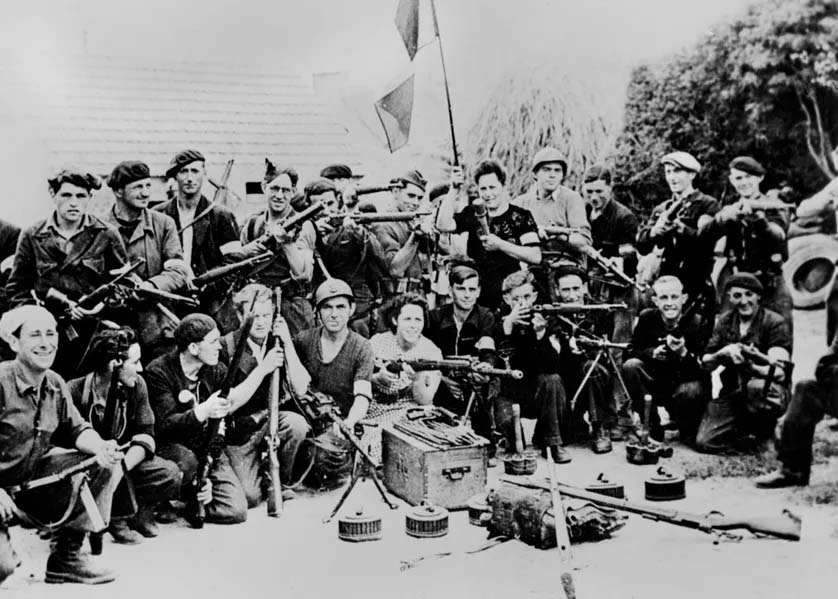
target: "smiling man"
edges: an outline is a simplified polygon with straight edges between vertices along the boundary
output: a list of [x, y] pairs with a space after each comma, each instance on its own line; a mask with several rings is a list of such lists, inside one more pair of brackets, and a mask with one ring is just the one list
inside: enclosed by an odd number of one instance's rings
[[446, 233], [468, 233], [467, 254], [473, 260], [480, 275], [481, 287], [480, 304], [491, 310], [498, 310], [502, 304], [502, 282], [507, 275], [521, 269], [521, 262], [533, 265], [541, 263], [541, 250], [536, 222], [528, 209], [511, 204], [506, 184], [507, 176], [500, 164], [492, 160], [484, 160], [474, 170], [474, 179], [478, 187], [479, 196], [487, 209], [488, 234], [484, 234], [480, 218], [476, 214], [474, 205], [467, 206], [460, 212], [455, 214], [456, 193], [449, 193], [441, 202], [437, 218], [437, 225], [440, 231]]
[[[5, 490], [21, 483], [61, 471], [78, 464], [90, 455], [96, 455], [96, 465], [88, 469], [86, 476], [100, 514], [106, 525], [110, 517], [113, 492], [122, 477], [119, 464], [123, 457], [114, 440], [104, 441], [76, 409], [63, 379], [50, 369], [55, 358], [59, 340], [54, 317], [44, 308], [37, 306], [22, 306], [5, 313], [0, 321], [0, 335], [15, 352], [15, 360], [0, 363], [0, 583], [22, 563], [11, 545], [8, 529], [18, 510], [41, 522], [54, 523], [57, 528], [52, 534], [45, 578], [47, 582], [99, 584], [114, 581], [113, 573], [90, 562], [81, 552], [86, 533], [95, 531], [73, 487], [80, 479], [60, 481], [40, 488], [19, 492], [13, 497]], [[50, 451], [56, 447], [79, 451]]]
[[752, 449], [754, 442], [758, 443], [772, 438], [777, 420], [786, 409], [789, 397], [790, 371], [783, 366], [775, 369], [773, 380], [766, 380], [771, 371], [769, 365], [756, 363], [743, 354], [743, 346], [751, 346], [782, 365], [790, 361], [792, 340], [788, 324], [779, 314], [761, 306], [761, 298], [765, 290], [758, 278], [750, 273], [736, 273], [727, 280], [727, 293], [731, 308], [719, 316], [702, 360], [703, 365], [709, 372], [722, 365], [721, 379], [722, 387], [718, 396], [710, 402], [698, 433], [697, 447], [704, 452], [719, 452], [728, 450]]
[[[149, 168], [143, 161], [124, 161], [113, 169], [108, 181], [116, 200], [112, 208], [105, 214], [105, 221], [119, 231], [127, 250], [129, 261], [143, 260], [144, 264], [134, 271], [139, 278], [138, 286], [166, 292], [176, 292], [185, 286], [188, 272], [174, 220], [165, 214], [147, 209], [153, 183]], [[155, 302], [144, 301], [127, 315], [139, 335], [139, 341], [150, 360], [173, 348], [173, 332], [177, 323], [173, 323], [155, 306]]]
[[[633, 408], [643, 419], [645, 395], [651, 395], [653, 403], [649, 422], [645, 422], [653, 438], [659, 441], [664, 440], [657, 408], [664, 407], [679, 428], [681, 441], [689, 445], [694, 444], [699, 425], [710, 394], [710, 378], [702, 368], [700, 358], [706, 349], [707, 337], [699, 315], [683, 313], [688, 298], [679, 279], [670, 275], [660, 277], [653, 285], [653, 301], [656, 306], [640, 312], [622, 370]], [[631, 436], [632, 432], [623, 430]]]
[[[10, 304], [16, 306], [33, 301], [33, 292], [40, 300], [44, 301], [51, 287], [75, 300], [92, 291], [113, 277], [109, 272], [124, 265], [126, 261], [126, 251], [119, 233], [99, 218], [87, 213], [92, 191], [101, 188], [99, 180], [92, 175], [76, 170], [63, 170], [48, 181], [49, 189], [55, 203], [55, 211], [47, 218], [26, 229], [21, 235], [7, 287]], [[95, 326], [95, 321], [84, 316], [78, 309], [69, 310], [59, 302], [47, 302], [47, 308], [57, 316], [69, 315], [69, 319], [60, 319], [59, 331], [63, 339], [53, 369], [64, 375], [73, 376]], [[74, 330], [77, 338], [71, 340], [67, 333]], [[74, 323], [70, 330], [70, 318]]]
[[266, 170], [262, 185], [267, 201], [266, 210], [251, 215], [244, 223], [241, 234], [244, 256], [254, 256], [270, 250], [275, 256], [254, 275], [253, 281], [271, 288], [282, 284], [283, 290], [282, 317], [286, 319], [292, 335], [308, 327], [313, 321], [313, 315], [308, 298], [314, 265], [314, 251], [316, 244], [316, 232], [310, 220], [303, 223], [298, 233], [289, 234], [281, 224], [296, 213], [290, 202], [296, 191], [298, 176], [294, 168], [277, 166], [266, 158]]

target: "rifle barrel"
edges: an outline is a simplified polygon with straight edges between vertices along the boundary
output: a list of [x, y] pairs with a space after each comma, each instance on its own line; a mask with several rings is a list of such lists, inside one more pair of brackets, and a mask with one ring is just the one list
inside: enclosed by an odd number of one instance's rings
[[605, 311], [624, 310], [629, 307], [624, 303], [604, 304], [587, 304], [565, 303], [557, 303], [553, 304], [538, 304], [531, 307], [534, 312], [547, 313], [557, 313], [559, 314], [566, 313], [592, 311]]

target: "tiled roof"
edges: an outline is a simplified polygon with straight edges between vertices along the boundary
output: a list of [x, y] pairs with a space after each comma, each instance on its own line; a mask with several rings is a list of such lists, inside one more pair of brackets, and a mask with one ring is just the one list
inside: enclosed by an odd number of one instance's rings
[[47, 162], [53, 167], [71, 163], [103, 175], [122, 159], [146, 160], [154, 174], [163, 174], [173, 153], [188, 147], [199, 149], [208, 158], [207, 170], [218, 179], [228, 158], [235, 159], [230, 185], [243, 196], [245, 181], [261, 180], [265, 157], [296, 167], [304, 179], [315, 175], [327, 163], [341, 161], [355, 168], [362, 162], [349, 141], [346, 128], [315, 95], [310, 80], [249, 67], [201, 63], [151, 62], [120, 58], [82, 56], [45, 58], [39, 57], [28, 65], [0, 63], [0, 76], [17, 118], [26, 119], [35, 127], [47, 150]]

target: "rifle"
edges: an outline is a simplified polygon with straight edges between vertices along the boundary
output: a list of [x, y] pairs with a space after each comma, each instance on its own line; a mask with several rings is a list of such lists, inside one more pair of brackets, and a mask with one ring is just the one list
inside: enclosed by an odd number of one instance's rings
[[610, 273], [627, 285], [633, 287], [643, 293], [648, 287], [647, 285], [641, 285], [632, 278], [627, 275], [613, 260], [605, 257], [602, 253], [591, 246], [589, 246], [584, 252], [607, 273]]
[[194, 278], [192, 282], [195, 286], [201, 288], [213, 283], [219, 280], [244, 270], [259, 266], [273, 259], [274, 255], [271, 251], [267, 251], [255, 256], [233, 263], [216, 267]]
[[293, 231], [298, 227], [302, 226], [304, 222], [311, 219], [326, 208], [324, 206], [321, 202], [317, 202], [299, 212], [290, 216], [283, 221], [281, 225], [284, 230], [289, 233]]
[[434, 213], [431, 211], [420, 211], [411, 212], [368, 212], [338, 213], [329, 215], [329, 218], [339, 219], [348, 218], [359, 224], [366, 224], [382, 222], [409, 222], [417, 218], [422, 218]]
[[515, 369], [501, 369], [492, 367], [471, 356], [438, 360], [416, 359], [399, 359], [392, 361], [387, 365], [387, 369], [395, 373], [401, 372], [404, 365], [408, 365], [416, 371], [423, 371], [438, 370], [444, 372], [459, 372], [520, 379], [524, 377], [522, 371]]
[[135, 286], [130, 287], [124, 286], [132, 293], [140, 298], [156, 301], [168, 301], [185, 305], [189, 307], [199, 307], [199, 302], [192, 298], [156, 289], [152, 289], [143, 287]]
[[101, 285], [92, 291], [75, 300], [70, 299], [66, 294], [52, 287], [47, 291], [46, 298], [58, 301], [68, 308], [77, 308], [86, 316], [94, 316], [100, 312], [104, 307], [103, 300], [112, 293], [114, 288], [123, 280], [145, 263], [145, 259], [139, 258], [135, 263], [127, 264], [119, 269], [115, 277], [109, 281]]
[[[672, 509], [661, 508], [648, 503], [633, 502], [583, 490], [573, 486], [557, 483], [558, 491], [563, 495], [590, 502], [596, 505], [639, 515], [652, 520], [698, 530], [719, 537], [726, 534], [730, 536], [726, 531], [744, 529], [756, 534], [766, 535], [788, 540], [796, 541], [800, 540], [801, 519], [785, 509], [780, 517], [727, 517], [717, 511], [712, 511], [704, 515], [693, 514]], [[498, 478], [503, 482], [527, 488], [551, 491], [547, 483], [521, 477], [510, 477], [502, 475]]]
[[[194, 496], [189, 499], [185, 516], [190, 525], [194, 528], [203, 528], [206, 513], [204, 504], [198, 500], [197, 495], [204, 487], [212, 471], [214, 464], [219, 458], [223, 449], [226, 428], [224, 418], [209, 418], [207, 424], [203, 441], [196, 454], [198, 465], [193, 483], [194, 491]], [[226, 376], [219, 389], [220, 396], [227, 397], [233, 385], [233, 381], [236, 374], [236, 367], [242, 357], [254, 319], [253, 308], [256, 296], [253, 300], [245, 317], [243, 326], [230, 361]]]
[[796, 209], [795, 204], [790, 204], [778, 199], [764, 198], [766, 199], [748, 200], [741, 199], [729, 205], [734, 206], [740, 209], [747, 206], [752, 210], [760, 211], [777, 210], [787, 210], [792, 211]]
[[480, 235], [487, 236], [490, 234], [489, 217], [487, 209], [484, 200], [477, 198], [472, 203], [472, 208], [479, 225], [480, 231]]
[[536, 313], [551, 314], [563, 314], [579, 312], [612, 311], [621, 310], [625, 310], [629, 307], [625, 303], [603, 304], [560, 303], [552, 304], [537, 304], [532, 306], [532, 311]]
[[[279, 517], [283, 510], [283, 504], [278, 456], [279, 442], [278, 428], [279, 424], [279, 398], [284, 380], [284, 367], [280, 366], [272, 373], [269, 396], [268, 466], [269, 482], [266, 505], [268, 516]], [[276, 318], [280, 318], [281, 296], [282, 292], [281, 287], [275, 287], [274, 292]], [[272, 335], [272, 346], [281, 346], [281, 341], [278, 335]]]

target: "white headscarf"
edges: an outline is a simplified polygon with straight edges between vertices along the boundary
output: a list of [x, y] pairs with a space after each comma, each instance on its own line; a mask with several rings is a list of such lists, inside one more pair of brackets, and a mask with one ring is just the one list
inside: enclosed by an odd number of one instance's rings
[[0, 319], [0, 336], [6, 343], [11, 344], [11, 339], [20, 328], [24, 322], [40, 318], [47, 317], [54, 325], [55, 319], [51, 313], [43, 307], [35, 305], [24, 305], [8, 311]]

